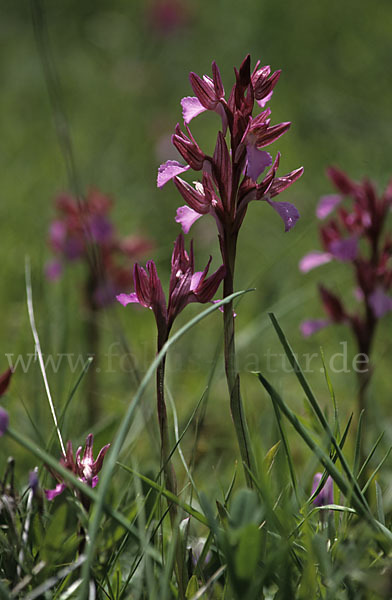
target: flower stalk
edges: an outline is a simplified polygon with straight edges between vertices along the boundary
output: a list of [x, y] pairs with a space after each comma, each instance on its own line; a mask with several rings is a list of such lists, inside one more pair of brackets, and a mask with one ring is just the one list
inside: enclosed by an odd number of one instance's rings
[[[242, 401], [240, 389], [240, 380], [236, 364], [235, 339], [235, 314], [233, 308], [233, 303], [229, 302], [224, 307], [224, 348], [225, 370], [230, 400], [230, 409], [239, 447], [241, 458], [246, 467], [244, 472], [248, 486], [252, 488], [252, 480], [250, 472], [256, 474], [256, 469], [255, 462], [252, 451], [250, 436]], [[224, 293], [224, 297], [230, 296], [234, 290], [234, 276], [237, 235], [224, 239], [223, 244], [223, 259], [226, 265], [226, 273], [223, 284]]]

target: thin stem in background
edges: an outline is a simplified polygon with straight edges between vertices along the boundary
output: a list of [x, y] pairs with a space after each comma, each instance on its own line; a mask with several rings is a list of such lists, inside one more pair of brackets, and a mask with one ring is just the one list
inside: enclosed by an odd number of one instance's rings
[[32, 293], [30, 260], [26, 256], [25, 263], [25, 275], [28, 313], [36, 351], [43, 379], [46, 393], [52, 417], [59, 441], [62, 452], [64, 456], [66, 454], [64, 445], [59, 427], [57, 418], [46, 374], [40, 342], [35, 322]]

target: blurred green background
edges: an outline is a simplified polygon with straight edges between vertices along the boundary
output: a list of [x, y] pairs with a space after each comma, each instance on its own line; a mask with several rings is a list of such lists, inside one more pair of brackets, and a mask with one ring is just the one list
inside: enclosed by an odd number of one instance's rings
[[[175, 155], [169, 141], [176, 122], [181, 121], [180, 98], [192, 94], [188, 79], [189, 71], [209, 75], [212, 59], [219, 64], [227, 92], [233, 84], [233, 65], [239, 65], [247, 53], [283, 73], [270, 103], [273, 122], [292, 121], [292, 129], [271, 148], [282, 152], [280, 175], [303, 165], [305, 176], [280, 198], [295, 203], [302, 217], [293, 231], [285, 235], [279, 217], [267, 205], [252, 203], [240, 237], [236, 289], [256, 286], [256, 291], [244, 297], [237, 309], [238, 354], [244, 397], [254, 436], [266, 450], [277, 440], [269, 401], [250, 371], [261, 369], [294, 407], [303, 412], [302, 394], [293, 375], [278, 355], [269, 363], [266, 355], [283, 352], [266, 313], [275, 311], [297, 354], [318, 353], [322, 344], [327, 360], [348, 342], [348, 357], [356, 352], [349, 332], [343, 328], [329, 328], [305, 342], [298, 331], [302, 319], [322, 316], [315, 286], [321, 280], [353, 301], [351, 274], [345, 266], [328, 265], [305, 276], [299, 274], [297, 264], [302, 255], [319, 245], [315, 209], [319, 196], [332, 190], [324, 171], [330, 163], [344, 169], [353, 179], [372, 178], [381, 192], [392, 174], [392, 86], [390, 70], [392, 51], [392, 3], [388, 0], [369, 3], [362, 0], [304, 2], [282, 1], [173, 1], [174, 13], [165, 24], [159, 20], [160, 5], [156, 0], [68, 1], [43, 3], [54, 61], [61, 85], [61, 101], [66, 110], [78, 176], [83, 190], [92, 185], [115, 198], [114, 221], [123, 236], [138, 231], [151, 236], [157, 245], [151, 257], [156, 260], [163, 282], [167, 281], [172, 244], [180, 229], [174, 221], [175, 209], [183, 202], [170, 183], [162, 191], [156, 188], [157, 166]], [[49, 224], [54, 215], [53, 196], [70, 188], [35, 39], [29, 1], [0, 1], [1, 142], [0, 235], [2, 249], [0, 303], [2, 319], [0, 342], [1, 372], [7, 367], [6, 353], [24, 354], [35, 352], [25, 306], [24, 256], [31, 256], [36, 317], [44, 353], [84, 352], [85, 315], [80, 295], [83, 267], [69, 268], [59, 284], [46, 283], [42, 269], [50, 254], [46, 239]], [[105, 368], [109, 347], [125, 334], [141, 374], [154, 356], [154, 323], [151, 313], [117, 305], [101, 316], [100, 397], [102, 415], [95, 429], [102, 443], [109, 441], [135, 389], [135, 379], [114, 359], [114, 368]], [[180, 342], [169, 358], [168, 381], [177, 406], [180, 422], [184, 423], [203, 392], [220, 338], [221, 318], [216, 313]], [[198, 451], [200, 477], [210, 479], [212, 470], [222, 463], [232, 468], [236, 454], [220, 355]], [[17, 370], [5, 404], [14, 425], [41, 443], [46, 443], [52, 428], [37, 362], [26, 373]], [[374, 350], [376, 375], [372, 384], [369, 424], [381, 422], [391, 440], [390, 395], [391, 317], [380, 328]], [[219, 253], [213, 221], [205, 217], [192, 228], [200, 269], [211, 252], [217, 268]], [[83, 387], [79, 389], [67, 413], [64, 435], [79, 443], [92, 426], [86, 422]], [[331, 376], [343, 418], [355, 408], [355, 375], [335, 372]], [[141, 421], [129, 438], [129, 451], [139, 460], [154, 461], [158, 454]], [[190, 127], [202, 148], [211, 153], [216, 137], [218, 117], [208, 114], [197, 118]], [[61, 410], [78, 376], [64, 367], [58, 375], [48, 373], [55, 401]], [[308, 376], [323, 406], [331, 406], [319, 358]], [[155, 428], [153, 385], [144, 400], [145, 413], [152, 416], [150, 427]], [[192, 305], [181, 315], [178, 326], [201, 309]], [[18, 462], [21, 472], [34, 463], [28, 456]], [[0, 445], [1, 459], [18, 450]], [[302, 446], [298, 447], [298, 462], [303, 461]]]

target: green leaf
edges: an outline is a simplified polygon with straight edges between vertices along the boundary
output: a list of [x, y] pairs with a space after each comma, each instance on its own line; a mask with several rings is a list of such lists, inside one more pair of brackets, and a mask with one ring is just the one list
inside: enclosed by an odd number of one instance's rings
[[385, 524], [385, 515], [383, 505], [383, 501], [381, 488], [377, 481], [376, 482], [375, 480], [377, 509], [378, 519], [384, 526]]
[[255, 490], [245, 489], [240, 489], [235, 495], [232, 502], [230, 513], [230, 524], [232, 528], [237, 529], [249, 524], [260, 524], [262, 517], [262, 510], [259, 503], [258, 496]]
[[122, 468], [128, 472], [134, 475], [149, 485], [153, 489], [154, 489], [163, 495], [169, 500], [177, 505], [185, 511], [203, 524], [207, 526], [207, 520], [202, 513], [201, 513], [188, 504], [180, 500], [176, 495], [165, 488], [161, 485], [144, 475], [137, 472], [133, 468], [118, 462], [117, 464]]
[[191, 599], [198, 591], [199, 589], [197, 577], [194, 574], [190, 579], [188, 583], [186, 591], [185, 596], [187, 600]]
[[241, 530], [241, 535], [235, 555], [235, 570], [238, 577], [245, 580], [250, 580], [254, 574], [260, 557], [262, 546], [262, 532], [256, 524], [249, 524]]
[[387, 459], [392, 449], [392, 447], [390, 447], [386, 453], [383, 458], [379, 463], [368, 480], [363, 489], [363, 493], [365, 493], [373, 480]]
[[264, 465], [268, 474], [271, 471], [273, 464], [281, 443], [281, 440], [277, 440], [279, 441], [271, 447], [268, 451], [264, 458]]
[[357, 477], [360, 469], [361, 446], [362, 440], [362, 428], [363, 422], [364, 410], [362, 410], [359, 417], [355, 445], [354, 462], [353, 471], [355, 476]]

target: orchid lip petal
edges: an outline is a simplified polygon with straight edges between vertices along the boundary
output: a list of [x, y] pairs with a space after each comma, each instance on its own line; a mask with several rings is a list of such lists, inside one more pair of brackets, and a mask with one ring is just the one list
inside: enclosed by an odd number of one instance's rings
[[197, 220], [203, 216], [203, 215], [197, 212], [188, 206], [185, 205], [178, 208], [176, 214], [175, 221], [180, 224], [184, 233], [187, 234], [192, 226]]
[[157, 183], [157, 187], [162, 188], [165, 184], [176, 176], [188, 170], [191, 167], [188, 165], [183, 165], [177, 161], [173, 160], [168, 160], [160, 166], [158, 170]]
[[139, 300], [136, 293], [131, 293], [129, 294], [123, 293], [120, 294], [116, 296], [116, 298], [123, 306], [125, 306], [130, 303], [139, 303]]
[[316, 215], [318, 219], [322, 220], [326, 218], [336, 207], [342, 200], [342, 196], [335, 194], [328, 194], [330, 195], [325, 195], [320, 198], [318, 205], [316, 209]]
[[55, 281], [59, 279], [61, 275], [63, 270], [63, 266], [62, 262], [56, 259], [53, 259], [46, 263], [45, 268], [45, 275], [47, 279], [51, 281]]
[[346, 239], [338, 239], [331, 242], [329, 246], [329, 250], [333, 257], [343, 262], [347, 262], [355, 260], [358, 254], [358, 238], [354, 236]]
[[392, 310], [392, 298], [385, 293], [381, 288], [377, 288], [369, 297], [369, 303], [374, 314], [376, 318], [382, 318], [386, 314]]
[[268, 204], [274, 208], [274, 209], [279, 215], [283, 221], [285, 226], [285, 232], [287, 232], [294, 227], [300, 216], [298, 211], [294, 205], [290, 203], [286, 202], [274, 201], [267, 199]]
[[299, 266], [300, 272], [306, 273], [315, 268], [331, 261], [333, 256], [329, 253], [318, 251], [313, 251], [304, 256], [300, 261]]
[[195, 117], [207, 110], [200, 102], [197, 97], [186, 96], [181, 101], [182, 111], [184, 122], [187, 124]]
[[268, 152], [257, 149], [254, 144], [247, 144], [246, 148], [247, 158], [247, 162], [246, 173], [255, 183], [257, 179], [266, 168], [272, 164], [272, 157]]
[[54, 489], [52, 489], [44, 490], [45, 495], [47, 499], [47, 500], [51, 501], [52, 500], [59, 495], [65, 490], [66, 486], [64, 483], [58, 483]]
[[326, 319], [316, 319], [312, 320], [308, 320], [301, 322], [300, 327], [301, 333], [303, 337], [309, 337], [320, 330], [326, 327], [330, 324], [330, 321]]

